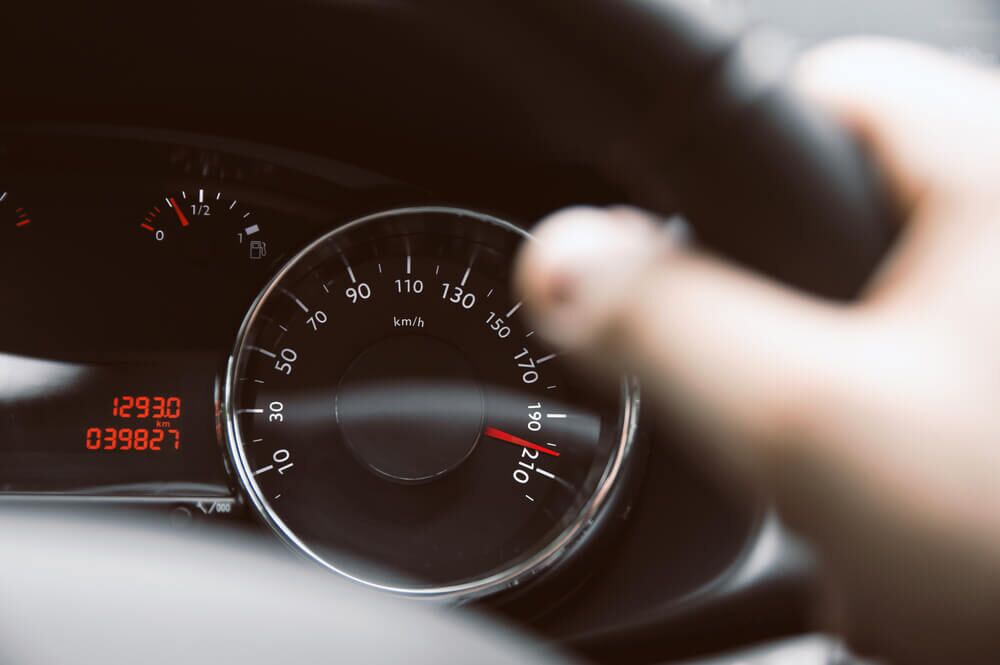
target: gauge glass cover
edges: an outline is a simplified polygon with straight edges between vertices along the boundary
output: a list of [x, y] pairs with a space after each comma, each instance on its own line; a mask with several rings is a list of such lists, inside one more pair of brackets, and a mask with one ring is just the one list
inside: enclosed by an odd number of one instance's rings
[[356, 581], [401, 594], [466, 598], [482, 596], [516, 584], [554, 564], [590, 533], [631, 448], [637, 414], [638, 390], [630, 380], [604, 382], [575, 373], [573, 361], [547, 348], [533, 331], [510, 287], [513, 256], [529, 236], [516, 226], [491, 216], [450, 208], [410, 208], [384, 212], [351, 222], [321, 237], [292, 258], [261, 293], [245, 319], [226, 374], [224, 408], [228, 443], [239, 481], [261, 516], [293, 547], [324, 566]]

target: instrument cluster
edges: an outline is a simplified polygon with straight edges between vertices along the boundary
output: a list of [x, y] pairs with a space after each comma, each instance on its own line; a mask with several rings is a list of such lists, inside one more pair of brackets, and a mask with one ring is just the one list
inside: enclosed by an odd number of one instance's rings
[[298, 553], [348, 578], [389, 592], [462, 601], [500, 594], [558, 567], [599, 539], [604, 516], [624, 511], [638, 423], [639, 387], [629, 378], [605, 382], [578, 375], [575, 364], [536, 338], [510, 286], [513, 258], [529, 232], [509, 219], [430, 198], [429, 192], [348, 166], [280, 151], [190, 138], [69, 132], [9, 136], [0, 177], [0, 289], [5, 322], [0, 333], [0, 499], [38, 498], [131, 504], [156, 503], [230, 515], [244, 510]]

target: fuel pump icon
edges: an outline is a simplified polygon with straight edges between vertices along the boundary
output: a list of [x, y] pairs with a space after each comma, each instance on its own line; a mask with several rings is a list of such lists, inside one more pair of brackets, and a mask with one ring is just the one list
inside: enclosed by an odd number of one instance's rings
[[267, 249], [266, 242], [262, 240], [251, 240], [249, 244], [249, 256], [251, 260], [259, 260], [265, 258], [267, 255]]

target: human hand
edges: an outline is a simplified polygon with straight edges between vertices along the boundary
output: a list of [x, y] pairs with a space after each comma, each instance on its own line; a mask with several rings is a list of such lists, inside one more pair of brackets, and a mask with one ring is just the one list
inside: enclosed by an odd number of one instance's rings
[[856, 647], [899, 663], [994, 663], [1000, 661], [1000, 639], [994, 635], [1000, 596], [1000, 220], [1000, 76], [920, 47], [866, 38], [834, 43], [804, 56], [796, 75], [796, 84], [853, 130], [884, 169], [906, 222], [895, 250], [858, 300], [847, 305], [820, 301], [741, 269], [683, 241], [643, 213], [629, 209], [569, 209], [546, 219], [520, 258], [516, 280], [540, 333], [604, 368], [636, 372], [643, 378], [649, 409], [670, 414], [703, 434], [698, 451], [771, 496], [789, 525], [813, 543], [824, 562], [831, 590], [825, 610]]

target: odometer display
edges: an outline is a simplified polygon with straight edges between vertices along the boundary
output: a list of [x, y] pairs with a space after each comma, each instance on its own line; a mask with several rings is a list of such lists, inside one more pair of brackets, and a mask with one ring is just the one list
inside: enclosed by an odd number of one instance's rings
[[629, 448], [635, 415], [636, 391], [628, 382], [601, 387], [579, 381], [563, 358], [541, 344], [523, 318], [509, 288], [512, 257], [527, 235], [506, 221], [447, 207], [396, 210], [357, 220], [326, 235], [295, 256], [266, 287], [246, 319], [229, 366], [225, 397], [229, 442], [240, 480], [260, 514], [292, 545], [332, 570], [371, 585], [404, 593], [469, 597], [502, 589], [551, 564], [583, 536], [605, 501]]
[[146, 395], [122, 395], [112, 397], [111, 422], [103, 426], [93, 425], [87, 427], [85, 435], [86, 450], [97, 452], [155, 452], [180, 450], [180, 431], [174, 424], [180, 420], [182, 399], [178, 396]]
[[131, 354], [100, 363], [76, 363], [9, 356], [0, 360], [0, 374], [33, 377], [33, 383], [12, 384], [0, 393], [0, 407], [7, 416], [0, 419], [0, 468], [4, 469], [0, 492], [15, 494], [73, 494], [107, 497], [165, 496], [184, 497], [216, 496], [229, 491], [224, 465], [213, 437], [217, 429], [213, 396], [219, 361], [214, 353], [188, 353], [142, 356]]

